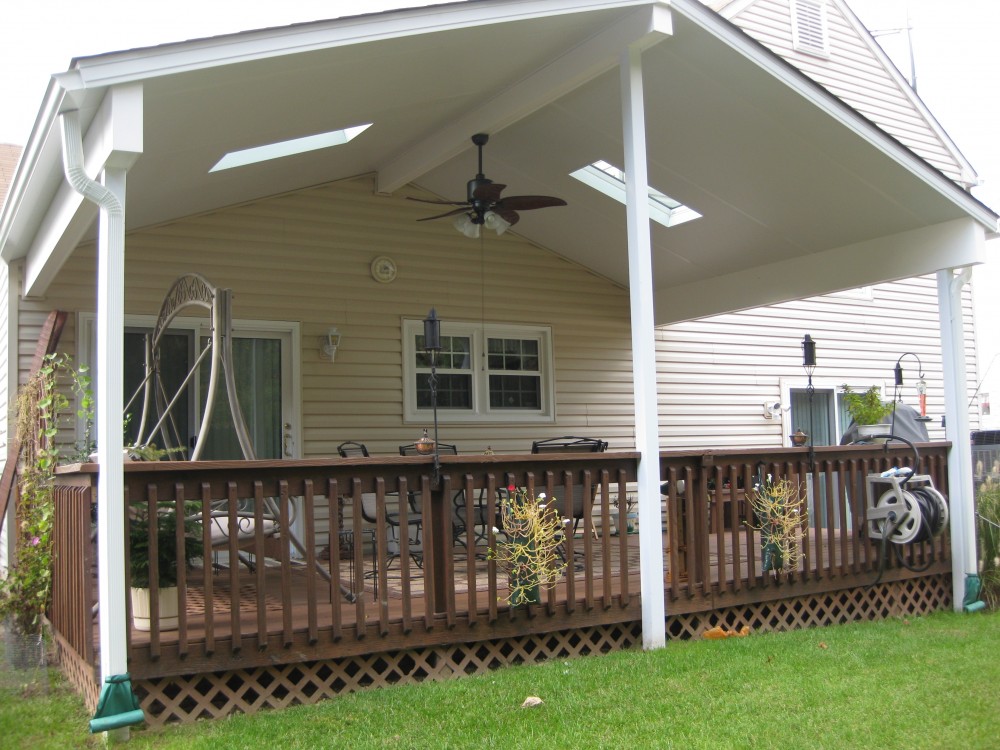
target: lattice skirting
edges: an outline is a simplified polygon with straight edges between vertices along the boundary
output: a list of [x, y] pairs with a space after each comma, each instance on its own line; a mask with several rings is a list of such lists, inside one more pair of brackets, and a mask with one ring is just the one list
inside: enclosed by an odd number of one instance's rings
[[100, 686], [95, 674], [96, 669], [83, 658], [60, 637], [56, 634], [55, 638], [56, 652], [60, 670], [72, 686], [83, 698], [88, 710], [92, 712], [96, 709], [100, 692]]
[[952, 608], [951, 573], [881, 584], [870, 589], [856, 588], [744, 605], [698, 613], [667, 617], [667, 638], [685, 638], [698, 637], [707, 630], [720, 625], [733, 631], [749, 625], [752, 632], [771, 631], [783, 631], [845, 623], [853, 621], [871, 621], [907, 615], [916, 616]]
[[[221, 717], [240, 712], [253, 713], [261, 709], [315, 703], [323, 699], [368, 688], [449, 678], [485, 672], [503, 666], [602, 653], [629, 648], [641, 643], [640, 621], [503, 639], [390, 652], [314, 662], [136, 681], [134, 687], [151, 726]], [[876, 620], [896, 616], [925, 614], [951, 607], [951, 578], [949, 574], [882, 584], [870, 589], [853, 589], [745, 605], [702, 613], [667, 616], [668, 638], [695, 638], [717, 624], [733, 628], [749, 625], [753, 631], [781, 631], [861, 620]]]

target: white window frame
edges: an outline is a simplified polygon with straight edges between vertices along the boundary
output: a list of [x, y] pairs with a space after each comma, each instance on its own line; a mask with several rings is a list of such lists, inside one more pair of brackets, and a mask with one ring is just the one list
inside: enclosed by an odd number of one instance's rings
[[[551, 327], [545, 326], [506, 324], [451, 322], [441, 322], [441, 336], [466, 336], [471, 342], [472, 408], [468, 410], [438, 409], [439, 423], [534, 423], [554, 421], [554, 374]], [[542, 404], [540, 410], [504, 409], [492, 409], [489, 404], [489, 372], [486, 368], [484, 353], [487, 338], [535, 339], [539, 344], [539, 356], [541, 395]], [[402, 334], [404, 422], [425, 424], [433, 417], [431, 408], [417, 408], [416, 377], [416, 337], [423, 334], [423, 320], [402, 319]]]

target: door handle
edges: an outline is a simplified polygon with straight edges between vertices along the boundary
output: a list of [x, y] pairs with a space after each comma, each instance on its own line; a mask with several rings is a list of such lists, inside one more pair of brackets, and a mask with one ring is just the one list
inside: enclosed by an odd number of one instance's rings
[[285, 422], [283, 426], [284, 430], [283, 433], [282, 448], [283, 456], [287, 458], [291, 458], [292, 454], [290, 449], [290, 445], [292, 437], [290, 430], [291, 430], [291, 425], [289, 422]]

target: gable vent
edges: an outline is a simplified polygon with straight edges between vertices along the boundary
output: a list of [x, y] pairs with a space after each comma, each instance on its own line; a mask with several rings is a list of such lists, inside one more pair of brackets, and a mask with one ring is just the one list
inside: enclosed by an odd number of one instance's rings
[[793, 14], [794, 45], [797, 50], [814, 54], [827, 55], [829, 51], [828, 46], [826, 15], [826, 4], [824, 0], [792, 0]]

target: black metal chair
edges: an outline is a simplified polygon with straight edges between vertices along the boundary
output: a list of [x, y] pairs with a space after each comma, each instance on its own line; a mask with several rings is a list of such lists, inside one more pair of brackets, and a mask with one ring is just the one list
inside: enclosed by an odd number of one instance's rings
[[[422, 517], [417, 509], [407, 514], [408, 538], [409, 555], [418, 566], [422, 566], [423, 551], [421, 538], [422, 524]], [[401, 531], [400, 513], [387, 510], [384, 517], [388, 528], [388, 543], [389, 553], [387, 565], [400, 556], [400, 537]], [[377, 497], [375, 493], [362, 493], [360, 510], [363, 520], [377, 528]], [[370, 454], [365, 444], [355, 441], [346, 441], [338, 446], [338, 452], [341, 457], [369, 457]], [[386, 493], [388, 497], [398, 493]]]
[[[606, 452], [608, 442], [595, 438], [572, 436], [562, 436], [532, 442], [531, 454], [590, 453]], [[562, 502], [560, 506], [573, 523], [573, 535], [577, 533], [580, 523], [592, 510], [596, 497], [598, 484], [592, 484], [589, 495], [585, 502], [583, 484], [575, 483], [572, 488], [571, 503]], [[559, 553], [565, 561], [566, 556], [562, 545], [560, 544]], [[582, 552], [577, 551], [574, 558], [582, 558]], [[583, 566], [577, 561], [574, 568], [579, 569]]]
[[[605, 452], [608, 446], [608, 442], [595, 438], [568, 436], [536, 441], [532, 443], [531, 454], [584, 453], [596, 453]], [[578, 529], [579, 524], [591, 510], [595, 499], [598, 485], [594, 483], [591, 488], [589, 502], [584, 502], [583, 484], [573, 484], [572, 506], [563, 505], [564, 509], [568, 510], [568, 517], [573, 520], [574, 535]]]

